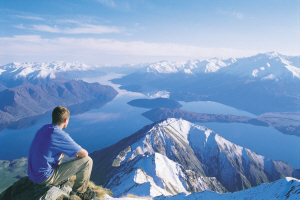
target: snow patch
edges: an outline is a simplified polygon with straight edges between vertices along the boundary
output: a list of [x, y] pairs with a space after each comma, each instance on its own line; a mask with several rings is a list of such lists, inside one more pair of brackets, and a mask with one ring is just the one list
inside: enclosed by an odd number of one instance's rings
[[158, 93], [152, 94], [148, 93], [147, 95], [151, 98], [169, 98], [170, 96], [170, 92], [166, 91], [167, 90], [164, 90], [160, 91], [156, 92]]
[[274, 58], [279, 56], [278, 52], [270, 52], [266, 53], [267, 57], [268, 55], [270, 59]]
[[3, 72], [7, 71], [3, 69], [0, 69], [0, 76], [2, 73]]
[[184, 69], [184, 72], [187, 74], [193, 74], [191, 70], [192, 69]]
[[258, 70], [257, 69], [253, 70], [252, 75], [252, 76], [256, 77], [258, 72]]
[[260, 79], [263, 80], [273, 80], [277, 78], [272, 74], [269, 75], [262, 78]]

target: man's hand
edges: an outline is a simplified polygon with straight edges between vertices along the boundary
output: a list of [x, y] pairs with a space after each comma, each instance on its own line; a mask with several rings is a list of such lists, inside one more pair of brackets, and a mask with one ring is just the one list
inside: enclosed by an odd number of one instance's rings
[[84, 149], [80, 150], [75, 156], [75, 158], [83, 158], [88, 156], [88, 152]]

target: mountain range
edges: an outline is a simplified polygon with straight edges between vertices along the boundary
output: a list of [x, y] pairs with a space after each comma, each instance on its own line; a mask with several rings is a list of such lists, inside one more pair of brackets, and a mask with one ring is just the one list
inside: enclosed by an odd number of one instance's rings
[[[110, 86], [105, 86], [98, 83], [88, 83], [81, 80], [74, 80], [75, 77], [94, 76], [104, 75], [105, 73], [98, 69], [100, 67], [94, 67], [78, 62], [73, 63], [58, 61], [57, 62], [45, 63], [37, 63], [33, 62], [23, 63], [11, 63], [0, 67], [0, 123], [1, 127], [5, 127], [9, 124], [18, 120], [42, 114], [52, 109], [58, 105], [67, 106], [83, 103], [83, 102], [97, 100], [102, 102], [109, 102], [119, 93]], [[92, 103], [86, 103], [90, 105]], [[95, 105], [94, 101], [92, 104]]]
[[87, 76], [98, 76], [106, 74], [101, 71], [99, 67], [90, 66], [80, 62], [76, 62], [72, 63], [70, 62], [56, 61], [57, 62], [42, 63], [34, 62], [20, 63], [16, 62], [7, 64], [0, 67], [0, 91], [4, 89], [26, 84], [37, 84], [44, 83], [50, 80], [58, 82], [65, 82], [66, 80], [73, 79], [78, 77]]
[[[168, 118], [146, 126], [132, 135], [125, 138], [113, 145], [90, 154], [94, 161], [91, 180], [113, 191], [115, 197], [122, 197], [128, 194], [140, 196], [150, 196], [156, 199], [191, 199], [204, 198], [226, 199], [243, 198], [268, 199], [272, 198], [295, 199], [299, 196], [300, 188], [299, 184], [300, 170], [292, 167], [287, 163], [270, 159], [229, 141], [209, 129], [179, 118]], [[214, 101], [257, 114], [272, 112], [261, 115], [258, 119], [269, 125], [279, 119], [278, 124], [287, 124], [281, 120], [284, 114], [289, 122], [295, 118], [287, 113], [293, 111], [296, 116], [300, 106], [299, 83], [300, 78], [299, 57], [284, 56], [275, 52], [271, 52], [246, 58], [232, 59], [215, 58], [202, 61], [172, 62], [163, 61], [151, 64], [142, 64], [136, 67], [128, 66], [128, 72], [134, 68], [139, 70], [112, 82], [122, 84], [122, 88], [147, 94], [162, 95], [167, 98], [184, 101]], [[59, 105], [70, 106], [83, 105], [74, 111], [80, 113], [93, 107], [101, 107], [103, 103], [112, 99], [118, 94], [112, 87], [78, 80], [69, 80], [78, 77], [103, 75], [101, 68], [88, 66], [82, 63], [52, 62], [54, 63], [13, 63], [0, 67], [0, 126], [20, 119], [27, 126], [37, 117]], [[9, 170], [9, 180], [20, 179], [25, 173], [24, 157], [18, 161], [0, 161], [0, 174], [5, 174]], [[18, 190], [15, 183], [10, 189], [0, 194], [0, 198], [10, 196], [11, 192]], [[241, 121], [250, 119], [221, 116], [205, 116], [211, 119], [215, 117]], [[192, 114], [184, 112], [184, 116]]]
[[[151, 197], [155, 200], [170, 199], [237, 199], [270, 199], [274, 198], [285, 199], [296, 199], [300, 191], [300, 169], [295, 169], [285, 162], [272, 160], [240, 146], [232, 143], [205, 127], [196, 125], [181, 119], [170, 118], [146, 126], [137, 132], [113, 145], [90, 154], [94, 162], [91, 178], [95, 183], [111, 190], [115, 199], [131, 194], [140, 197]], [[18, 187], [25, 188], [24, 181], [28, 184], [23, 192], [27, 194], [36, 195], [35, 190], [42, 196], [49, 196], [54, 195], [69, 194], [71, 188], [61, 191], [57, 188], [39, 188], [24, 177], [24, 169], [26, 158], [9, 161], [0, 161], [0, 174], [8, 175], [6, 180], [21, 179], [0, 194], [0, 198], [11, 196], [23, 196], [18, 191]], [[54, 189], [56, 193], [48, 193]], [[107, 195], [107, 199], [113, 199]]]
[[234, 144], [215, 133], [211, 130], [204, 127], [196, 125], [181, 119], [169, 118], [169, 119], [151, 124], [130, 136], [111, 146], [90, 154], [94, 161], [94, 166], [91, 177], [94, 182], [112, 190], [115, 196], [119, 197], [128, 193], [140, 196], [151, 196], [153, 197], [162, 195], [166, 196], [184, 193], [188, 194], [208, 190], [215, 191], [219, 193], [234, 192], [251, 188], [263, 183], [267, 183], [275, 181], [285, 177], [300, 178], [300, 171], [292, 167], [288, 164], [282, 161], [275, 161], [257, 154], [250, 150]]
[[104, 86], [97, 83], [89, 83], [79, 80], [71, 80], [64, 83], [54, 82], [50, 82], [37, 85], [28, 84], [6, 89], [0, 92], [0, 124], [10, 123], [23, 118], [41, 114], [45, 113], [47, 111], [52, 109], [58, 105], [67, 106], [84, 102], [89, 100], [96, 99], [100, 99], [108, 101], [112, 100], [118, 93], [110, 86]]
[[169, 93], [169, 97], [176, 100], [189, 102], [192, 101], [214, 101], [253, 113], [260, 114], [267, 112], [292, 112], [300, 109], [300, 96], [299, 92], [300, 82], [300, 57], [285, 56], [275, 52], [271, 52], [243, 58], [233, 59], [225, 59], [217, 58], [201, 61], [197, 60], [184, 62], [171, 62], [163, 61], [150, 64], [145, 68], [121, 78], [112, 80], [112, 83], [121, 84], [123, 89], [137, 92], [141, 92], [145, 94], [162, 91]]

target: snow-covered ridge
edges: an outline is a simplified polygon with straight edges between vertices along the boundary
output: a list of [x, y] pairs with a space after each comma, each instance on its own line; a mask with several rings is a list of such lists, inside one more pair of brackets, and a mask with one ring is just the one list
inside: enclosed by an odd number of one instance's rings
[[[5, 66], [0, 66], [0, 74], [1, 78], [6, 78], [11, 77], [15, 79], [23, 77], [28, 79], [41, 78], [48, 78], [52, 79], [56, 78], [56, 73], [60, 72], [75, 71], [83, 71], [92, 70], [96, 68], [80, 62], [69, 62], [57, 61], [55, 62], [42, 63], [36, 62], [30, 62], [22, 63], [16, 62], [4, 65]], [[3, 76], [7, 76], [8, 77], [3, 77]]]
[[188, 195], [186, 194], [180, 194], [176, 196], [170, 197], [165, 197], [161, 196], [153, 199], [156, 200], [179, 200], [184, 199], [188, 200], [201, 199], [229, 200], [240, 199], [253, 199], [257, 200], [278, 199], [286, 199], [293, 200], [300, 199], [299, 195], [300, 187], [300, 180], [290, 177], [286, 177], [274, 182], [260, 185], [249, 189], [237, 192], [232, 193], [220, 194], [215, 192], [209, 191], [199, 192]]
[[[173, 74], [180, 73], [187, 74], [196, 75], [200, 73], [211, 73], [222, 72], [227, 74], [236, 75], [243, 77], [258, 78], [262, 80], [277, 80], [281, 78], [291, 77], [295, 77], [300, 79], [300, 69], [299, 62], [290, 62], [290, 57], [282, 55], [276, 52], [271, 52], [267, 53], [264, 53], [249, 57], [235, 59], [235, 58], [228, 59], [226, 60], [222, 58], [215, 58], [199, 61], [201, 60], [191, 60], [184, 62], [173, 62], [163, 61], [150, 64], [146, 69], [147, 73], [160, 74]], [[300, 60], [300, 57], [292, 57], [297, 59]], [[270, 78], [272, 74], [272, 78]]]
[[116, 196], [121, 196], [128, 192], [139, 196], [143, 195], [155, 197], [162, 195], [175, 195], [182, 192], [186, 194], [193, 192], [209, 190], [216, 191], [222, 193], [225, 191], [233, 192], [250, 188], [263, 183], [268, 183], [277, 180], [282, 177], [294, 176], [295, 169], [286, 163], [281, 161], [275, 161], [258, 154], [248, 149], [235, 144], [225, 139], [208, 128], [194, 124], [182, 119], [169, 118], [169, 119], [153, 124], [149, 128], [141, 130], [139, 139], [130, 138], [128, 143], [122, 145], [115, 155], [112, 164], [113, 169], [105, 177], [112, 177], [105, 186], [112, 190]]
[[210, 73], [218, 71], [219, 69], [235, 62], [237, 60], [235, 59], [222, 60], [219, 58], [211, 58], [213, 59], [202, 60], [204, 61], [196, 60], [191, 60], [184, 62], [174, 62], [162, 61], [150, 64], [146, 69], [148, 73], [171, 74], [174, 73], [183, 73], [187, 74], [202, 73]]
[[[207, 157], [211, 156], [210, 153], [212, 147], [217, 148], [228, 156], [229, 156], [229, 159], [242, 161], [243, 159], [248, 161], [250, 157], [258, 166], [264, 166], [265, 157], [257, 154], [248, 149], [235, 144], [225, 139], [211, 130], [203, 126], [197, 125], [182, 119], [169, 118], [161, 122], [154, 126], [143, 139], [131, 145], [130, 151], [127, 149], [126, 154], [122, 159], [120, 165], [124, 164], [129, 160], [133, 160], [136, 156], [141, 155], [150, 155], [155, 154], [156, 151], [153, 147], [153, 137], [157, 138], [158, 136], [165, 139], [163, 139], [166, 146], [172, 146], [172, 140], [174, 140], [182, 145], [180, 146], [187, 151], [185, 144], [191, 145], [197, 156], [198, 153], [200, 157], [204, 156]], [[172, 132], [173, 138], [166, 134], [166, 132]], [[284, 163], [280, 161], [274, 161], [280, 163]], [[285, 166], [283, 167], [289, 168], [289, 166]], [[206, 148], [209, 146], [211, 148]], [[205, 158], [203, 157], [203, 161]]]

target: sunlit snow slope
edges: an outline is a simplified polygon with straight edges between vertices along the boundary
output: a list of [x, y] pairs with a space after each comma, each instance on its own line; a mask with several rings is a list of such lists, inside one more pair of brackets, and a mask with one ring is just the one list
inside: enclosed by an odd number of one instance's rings
[[129, 193], [141, 196], [146, 196], [175, 195], [179, 193], [184, 193], [188, 194], [201, 191], [209, 190], [221, 193], [228, 191], [233, 192], [253, 187], [263, 183], [268, 183], [286, 177], [294, 177], [299, 178], [299, 172], [286, 163], [279, 161], [275, 161], [255, 153], [250, 150], [234, 144], [223, 138], [211, 130], [204, 127], [196, 125], [181, 119], [171, 118], [145, 127], [134, 134], [109, 147], [90, 154], [94, 161], [94, 166], [92, 174], [92, 180], [101, 185], [112, 190], [116, 197]]
[[276, 199], [282, 199], [287, 200], [285, 199], [293, 200], [300, 199], [300, 180], [293, 178], [288, 177], [271, 183], [266, 184], [262, 184], [256, 187], [249, 189], [233, 193], [221, 194], [214, 192], [209, 191], [201, 192], [194, 193], [190, 195], [182, 194], [176, 196], [170, 197], [165, 197], [161, 196], [153, 199], [155, 200], [179, 200], [186, 199], [184, 200], [207, 199], [222, 200], [245, 199], [265, 200]]

